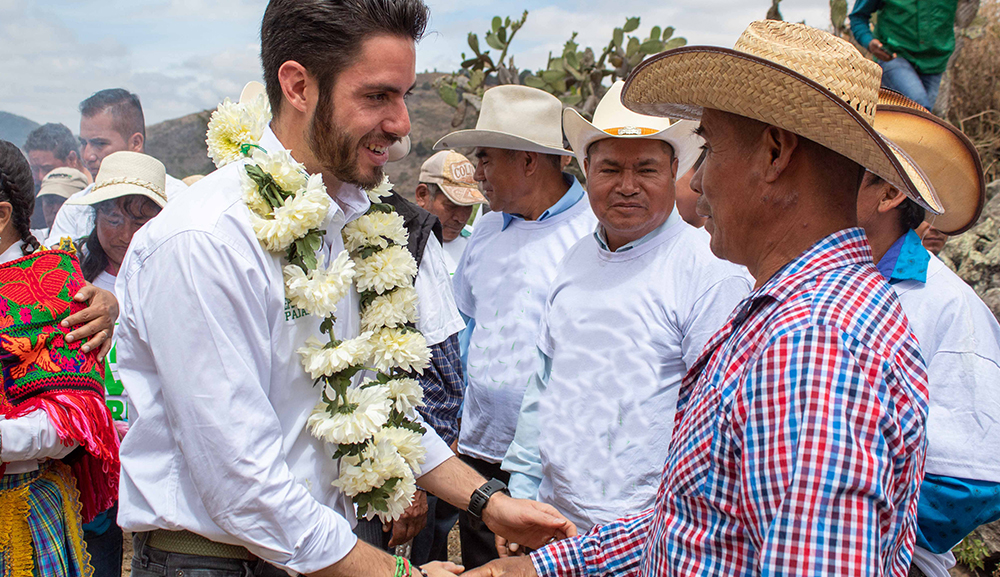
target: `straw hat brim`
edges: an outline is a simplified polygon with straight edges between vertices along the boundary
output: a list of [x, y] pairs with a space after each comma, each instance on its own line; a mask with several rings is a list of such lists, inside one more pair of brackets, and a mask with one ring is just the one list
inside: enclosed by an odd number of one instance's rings
[[856, 109], [815, 81], [793, 70], [765, 59], [731, 49], [705, 46], [690, 46], [667, 51], [640, 64], [627, 79], [622, 94], [622, 103], [628, 108], [641, 114], [698, 120], [704, 108], [714, 109], [754, 119], [798, 134], [850, 159], [891, 183], [933, 214], [941, 214], [943, 207], [932, 189], [927, 189], [924, 183], [914, 183], [890, 146], [861, 115]]
[[563, 124], [566, 137], [574, 151], [579, 164], [583, 168], [588, 148], [597, 141], [607, 139], [643, 139], [660, 140], [671, 145], [678, 163], [677, 177], [683, 175], [693, 166], [700, 154], [701, 139], [694, 132], [698, 124], [689, 120], [677, 121], [667, 128], [658, 132], [646, 135], [612, 135], [597, 127], [572, 108], [566, 108], [563, 115]]
[[92, 190], [87, 194], [73, 197], [66, 201], [66, 204], [75, 205], [94, 205], [109, 200], [131, 195], [137, 195], [144, 196], [150, 199], [162, 208], [166, 206], [166, 199], [158, 195], [151, 190], [139, 185], [127, 183], [118, 183]]
[[941, 215], [928, 215], [927, 219], [935, 228], [949, 235], [960, 234], [975, 225], [981, 215], [985, 202], [985, 178], [981, 159], [974, 145], [966, 135], [953, 126], [926, 111], [896, 105], [878, 104], [874, 125], [879, 132], [906, 152], [928, 177], [939, 195], [945, 210]]
[[496, 148], [572, 157], [574, 152], [558, 147], [551, 146], [508, 133], [490, 130], [474, 129], [467, 129], [454, 132], [443, 137], [435, 143], [434, 150], [444, 150], [448, 149], [480, 147], [485, 148]]

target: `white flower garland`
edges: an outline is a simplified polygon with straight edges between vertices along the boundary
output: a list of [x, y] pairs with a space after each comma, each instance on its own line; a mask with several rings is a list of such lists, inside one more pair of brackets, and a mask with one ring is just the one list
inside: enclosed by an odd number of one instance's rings
[[[418, 266], [406, 248], [408, 237], [402, 218], [380, 199], [390, 193], [392, 186], [387, 179], [367, 193], [373, 205], [367, 213], [343, 228], [345, 250], [327, 264], [318, 254], [325, 231], [320, 230], [331, 204], [320, 174], [311, 175], [284, 150], [268, 152], [258, 145], [271, 114], [264, 94], [247, 103], [223, 102], [212, 115], [207, 136], [209, 155], [219, 167], [241, 159], [248, 159], [240, 175], [243, 198], [250, 211], [250, 222], [260, 243], [270, 252], [282, 253], [288, 262], [283, 268], [286, 295], [292, 305], [324, 319], [320, 329], [327, 341], [311, 336], [298, 350], [304, 370], [323, 387], [320, 398], [306, 422], [310, 433], [321, 440], [338, 446], [334, 456], [340, 459], [340, 477], [332, 483], [353, 499], [361, 516], [396, 520], [412, 501], [426, 452], [420, 441], [425, 430], [416, 421], [416, 408], [422, 405], [422, 388], [409, 374], [422, 372], [430, 363], [431, 353], [423, 336], [413, 326], [417, 318], [417, 298], [413, 283]], [[346, 341], [336, 340], [333, 330], [337, 303], [351, 291], [352, 282], [360, 293], [362, 334]], [[354, 385], [352, 377], [365, 370], [375, 371], [375, 377]]]

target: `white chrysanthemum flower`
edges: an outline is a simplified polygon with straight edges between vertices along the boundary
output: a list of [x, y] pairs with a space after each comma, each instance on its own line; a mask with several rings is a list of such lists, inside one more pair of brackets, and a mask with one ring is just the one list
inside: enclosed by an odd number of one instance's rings
[[417, 296], [416, 290], [412, 287], [402, 287], [375, 297], [363, 310], [361, 316], [362, 330], [368, 330], [373, 331], [386, 326], [392, 327], [413, 323], [418, 319]]
[[340, 471], [339, 478], [332, 483], [338, 487], [347, 495], [351, 497], [368, 492], [383, 485], [388, 480], [394, 478], [403, 478], [412, 474], [406, 462], [388, 439], [384, 439], [380, 442], [370, 442], [360, 455], [343, 457], [340, 461]]
[[251, 155], [251, 159], [263, 172], [268, 173], [283, 190], [290, 193], [294, 193], [306, 187], [309, 177], [304, 166], [295, 160], [287, 150], [280, 150], [272, 152], [266, 152], [256, 148]]
[[244, 201], [251, 211], [262, 217], [270, 214], [272, 207], [268, 204], [260, 193], [256, 182], [251, 179], [244, 169], [238, 170]]
[[422, 374], [424, 369], [430, 365], [431, 353], [423, 336], [419, 332], [405, 331], [399, 328], [383, 328], [375, 333], [371, 341], [374, 367], [385, 374], [395, 367], [407, 372], [416, 371]]
[[366, 191], [372, 203], [380, 203], [382, 198], [390, 195], [393, 185], [390, 181], [388, 175], [384, 174], [382, 182], [375, 187]]
[[410, 473], [401, 477], [394, 487], [390, 496], [386, 503], [387, 508], [387, 512], [376, 512], [379, 518], [384, 522], [397, 520], [406, 510], [412, 504], [416, 489], [416, 484], [414, 476]]
[[[317, 404], [307, 421], [307, 426], [314, 437], [332, 444], [355, 444], [367, 441], [384, 426], [388, 419], [391, 408], [391, 400], [387, 398], [387, 386], [375, 386], [362, 389], [356, 387], [348, 388], [346, 392], [346, 402], [355, 407], [349, 412], [340, 412], [330, 413], [327, 403], [322, 401]], [[326, 394], [332, 398], [337, 394], [328, 385]]]
[[394, 403], [394, 408], [400, 413], [412, 417], [416, 408], [424, 405], [423, 400], [423, 391], [417, 380], [410, 378], [395, 378], [388, 381], [386, 384], [389, 388], [389, 397]]
[[309, 337], [297, 352], [302, 358], [302, 363], [304, 368], [314, 380], [324, 376], [331, 376], [351, 367], [365, 364], [371, 356], [371, 332], [365, 332], [355, 338], [344, 341], [334, 348], [330, 348], [318, 339], [314, 337]]
[[275, 252], [285, 251], [292, 242], [305, 236], [311, 230], [320, 227], [328, 214], [331, 200], [326, 193], [320, 175], [314, 175], [308, 178], [308, 186], [300, 190], [294, 196], [287, 198], [284, 205], [275, 209], [272, 213], [272, 218], [262, 218], [253, 213], [251, 215], [251, 223], [257, 237], [265, 246], [268, 251]]
[[307, 276], [298, 265], [288, 265], [284, 267], [284, 274], [286, 291], [285, 295], [293, 305], [319, 317], [326, 317], [336, 312], [338, 302], [348, 294], [354, 274], [354, 264], [346, 250], [342, 251], [330, 265], [324, 268], [322, 260], [317, 269], [311, 270]]
[[349, 223], [344, 227], [343, 234], [346, 249], [353, 253], [366, 246], [376, 246], [380, 248], [387, 248], [389, 244], [406, 245], [408, 241], [408, 233], [404, 226], [404, 219], [396, 213], [371, 212]]
[[356, 277], [357, 288], [361, 292], [374, 290], [377, 294], [381, 294], [396, 287], [412, 286], [413, 280], [417, 273], [417, 265], [409, 251], [403, 246], [393, 245], [357, 262]]
[[231, 102], [228, 98], [213, 112], [208, 127], [206, 138], [209, 156], [218, 168], [242, 158], [241, 146], [245, 144], [257, 144], [271, 118], [270, 109], [263, 94], [252, 102], [244, 104]]
[[383, 440], [388, 440], [396, 449], [416, 475], [420, 475], [422, 465], [425, 461], [427, 450], [422, 444], [422, 436], [418, 433], [408, 429], [395, 427], [384, 427], [374, 435], [374, 442], [378, 443]]

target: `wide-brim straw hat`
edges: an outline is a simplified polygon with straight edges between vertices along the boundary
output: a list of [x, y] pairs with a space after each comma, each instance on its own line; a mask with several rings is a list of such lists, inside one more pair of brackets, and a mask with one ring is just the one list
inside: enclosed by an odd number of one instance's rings
[[66, 204], [91, 205], [129, 195], [138, 195], [148, 197], [160, 207], [166, 206], [167, 201], [165, 182], [166, 174], [164, 165], [158, 160], [146, 154], [128, 151], [119, 151], [111, 154], [104, 158], [93, 186], [87, 194], [69, 199]]
[[931, 213], [940, 214], [944, 209], [933, 190], [909, 175], [919, 171], [873, 127], [882, 69], [875, 63], [865, 58], [847, 41], [803, 24], [768, 20], [753, 22], [743, 33], [733, 49], [707, 46], [688, 46], [667, 51], [649, 59], [637, 67], [626, 81], [622, 99], [625, 106], [637, 113], [697, 120], [705, 107], [754, 119], [796, 133], [852, 160], [894, 185]]
[[698, 123], [688, 120], [672, 121], [665, 117], [641, 115], [625, 108], [620, 101], [624, 81], [617, 81], [611, 86], [598, 105], [593, 116], [593, 122], [587, 121], [576, 109], [568, 108], [563, 111], [563, 125], [565, 134], [582, 168], [589, 148], [596, 141], [607, 139], [647, 139], [660, 140], [671, 145], [678, 163], [677, 176], [686, 173], [693, 165], [700, 154], [703, 139], [695, 133]]
[[927, 111], [917, 103], [894, 91], [881, 89], [874, 121], [876, 129], [905, 151], [930, 179], [945, 209], [942, 215], [929, 215], [927, 220], [935, 228], [949, 235], [961, 234], [976, 224], [983, 210], [986, 194], [986, 184], [980, 155], [969, 138], [957, 128]]
[[564, 105], [557, 97], [538, 89], [519, 85], [501, 85], [489, 89], [484, 93], [479, 117], [475, 129], [458, 130], [443, 137], [433, 146], [435, 150], [478, 147], [524, 151], [563, 156], [572, 156], [573, 152], [563, 149], [562, 113]]

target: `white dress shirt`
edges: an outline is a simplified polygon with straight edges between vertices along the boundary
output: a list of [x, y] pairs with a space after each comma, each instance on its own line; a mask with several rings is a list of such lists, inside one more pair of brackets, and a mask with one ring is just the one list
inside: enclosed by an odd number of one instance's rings
[[[355, 509], [349, 498], [330, 484], [338, 477], [338, 462], [331, 457], [335, 448], [314, 438], [304, 426], [321, 392], [302, 368], [297, 350], [310, 335], [320, 338], [319, 319], [291, 306], [284, 296], [283, 257], [267, 252], [253, 234], [238, 177], [241, 161], [216, 171], [192, 187], [198, 194], [182, 194], [135, 235], [118, 276], [116, 290], [121, 299], [117, 347], [120, 375], [134, 408], [130, 430], [121, 447], [122, 471], [118, 522], [127, 531], [188, 530], [212, 540], [244, 546], [254, 554], [282, 568], [302, 573], [314, 572], [341, 560], [354, 546]], [[328, 260], [344, 249], [340, 231], [346, 222], [363, 214], [370, 204], [363, 190], [344, 185], [323, 226], [326, 231], [321, 251]], [[338, 304], [335, 332], [340, 339], [359, 334], [358, 294], [354, 290]], [[423, 440], [427, 452], [424, 473], [451, 457], [451, 452], [429, 426]], [[272, 132], [266, 129], [260, 145], [271, 152], [282, 148]]]
[[[0, 415], [0, 462], [8, 464], [4, 474], [17, 474], [37, 470], [40, 462], [49, 458], [60, 459], [66, 456], [78, 446], [75, 442], [68, 445], [63, 444], [59, 437], [57, 429], [53, 426], [44, 410], [37, 410], [18, 418], [8, 420]], [[22, 258], [23, 241], [18, 240], [0, 255], [0, 265]]]
[[[91, 234], [94, 228], [94, 208], [90, 205], [79, 205], [63, 203], [56, 216], [46, 238], [37, 238], [46, 246], [55, 246], [63, 237], [68, 237], [75, 241]], [[166, 174], [165, 190], [168, 200], [173, 200], [180, 193], [189, 188], [182, 181]], [[94, 185], [90, 184], [82, 190], [74, 194], [71, 198], [89, 194]]]
[[434, 235], [430, 235], [426, 243], [414, 286], [418, 296], [418, 318], [415, 326], [425, 337], [429, 346], [437, 345], [463, 329], [466, 325], [456, 305], [452, 287], [451, 277], [445, 261], [446, 254], [441, 244]]
[[[708, 339], [723, 326], [736, 305], [750, 293], [753, 281], [744, 268], [717, 258], [709, 249], [709, 234], [684, 222], [675, 209], [664, 224], [642, 239], [611, 252], [593, 235], [579, 241], [561, 262], [547, 298], [539, 329], [538, 348], [549, 375], [539, 375], [525, 394], [516, 434], [502, 466], [512, 473], [510, 486], [513, 496], [536, 499], [553, 505], [583, 531], [644, 510], [653, 504], [669, 445], [681, 380], [700, 355]], [[523, 476], [533, 477], [533, 483], [523, 482]]]

